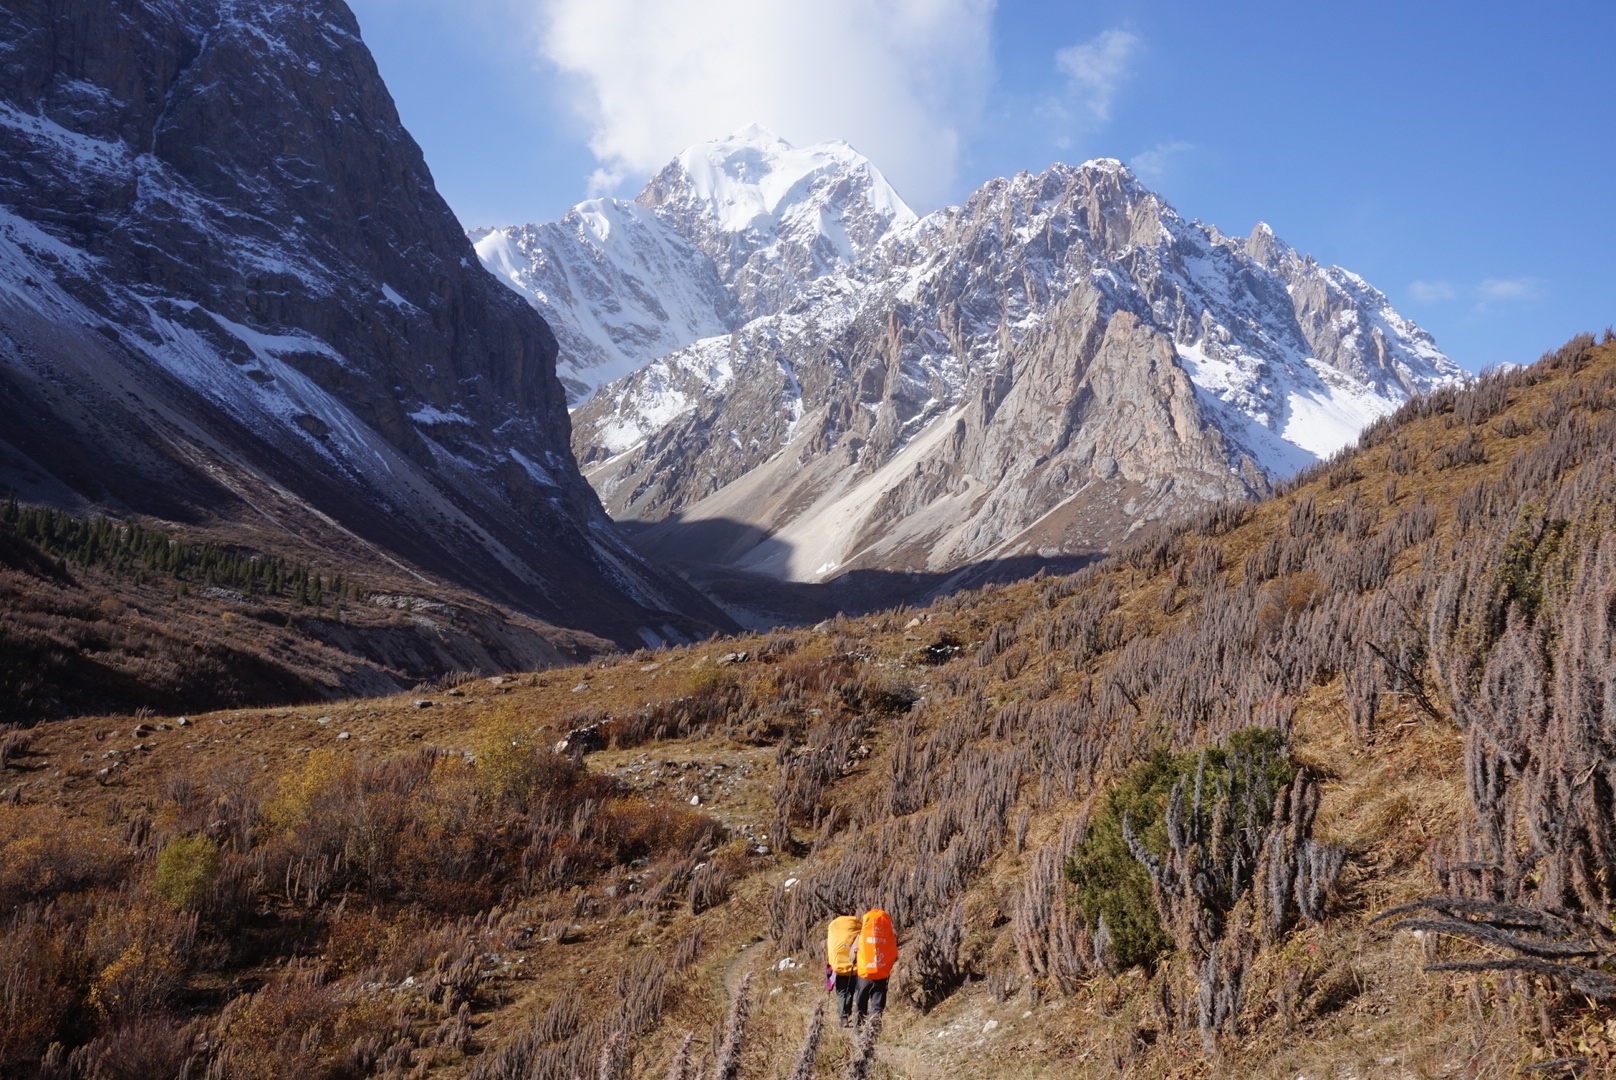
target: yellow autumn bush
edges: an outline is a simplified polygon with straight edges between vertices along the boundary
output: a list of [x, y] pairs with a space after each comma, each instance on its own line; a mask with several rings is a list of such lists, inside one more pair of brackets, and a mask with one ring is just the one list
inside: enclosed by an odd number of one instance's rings
[[158, 855], [154, 887], [159, 896], [178, 909], [195, 911], [202, 907], [221, 871], [221, 859], [218, 845], [210, 838], [200, 833], [176, 836], [165, 844]]
[[127, 907], [111, 904], [97, 911], [86, 928], [85, 951], [95, 973], [90, 982], [88, 1004], [101, 1016], [136, 1015], [161, 1006], [182, 983], [187, 972], [196, 932], [196, 916], [148, 901]]

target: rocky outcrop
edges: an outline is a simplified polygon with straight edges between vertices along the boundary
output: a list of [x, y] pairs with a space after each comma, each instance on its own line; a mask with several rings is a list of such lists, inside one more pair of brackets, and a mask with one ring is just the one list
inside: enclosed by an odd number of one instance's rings
[[555, 338], [530, 307], [484, 272], [398, 115], [342, 0], [246, 4], [225, 0], [19, 0], [0, 12], [0, 479], [24, 496], [189, 521], [251, 517], [294, 532], [336, 529], [362, 548], [467, 587], [543, 619], [623, 641], [699, 632], [725, 619], [681, 583], [652, 567], [619, 539], [568, 454], [566, 398], [554, 374]]
[[[685, 565], [725, 566], [786, 581], [825, 581], [857, 571], [924, 574], [931, 583], [962, 567], [1025, 555], [1066, 556], [1101, 553], [1140, 523], [1191, 506], [1246, 496], [1261, 477], [1230, 471], [1228, 443], [1203, 417], [1191, 382], [1175, 362], [1171, 341], [1126, 311], [1098, 319], [1099, 293], [1087, 289], [1066, 297], [1009, 361], [1017, 377], [984, 388], [900, 444], [893, 437], [901, 422], [853, 400], [844, 411], [817, 410], [814, 435], [746, 470], [732, 440], [717, 459], [730, 463], [735, 476], [708, 477], [716, 490], [639, 534], [643, 548]], [[747, 416], [767, 416], [762, 410], [741, 408]]]

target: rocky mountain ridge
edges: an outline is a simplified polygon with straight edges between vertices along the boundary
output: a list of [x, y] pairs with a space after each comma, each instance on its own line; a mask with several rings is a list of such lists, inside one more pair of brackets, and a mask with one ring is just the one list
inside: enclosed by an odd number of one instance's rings
[[712, 259], [638, 204], [617, 200], [592, 200], [571, 209], [558, 223], [472, 230], [469, 235], [484, 266], [531, 301], [556, 332], [559, 344], [558, 371], [571, 403], [581, 402], [598, 386], [634, 372], [650, 357], [663, 355], [696, 340], [726, 333], [741, 321], [735, 301], [723, 284]]
[[1223, 499], [1248, 497], [1349, 442], [1365, 424], [1415, 394], [1462, 381], [1463, 373], [1362, 278], [1298, 254], [1261, 225], [1244, 241], [1182, 217], [1114, 159], [991, 181], [965, 201], [888, 234], [847, 271], [819, 278], [785, 309], [672, 353], [599, 392], [574, 413], [574, 449], [614, 518], [652, 523], [640, 542], [676, 562], [721, 565], [791, 582], [826, 581], [851, 570], [935, 574], [1018, 556], [1079, 555], [1106, 550], [1146, 521]]
[[725, 617], [621, 541], [568, 453], [566, 400], [554, 373], [555, 339], [534, 311], [484, 272], [397, 113], [345, 3], [244, 5], [217, 0], [10, 4], [0, 16], [0, 478], [26, 500], [197, 524], [224, 519], [302, 537], [329, 537], [424, 580], [443, 579], [548, 622], [578, 627], [624, 644], [704, 633]]

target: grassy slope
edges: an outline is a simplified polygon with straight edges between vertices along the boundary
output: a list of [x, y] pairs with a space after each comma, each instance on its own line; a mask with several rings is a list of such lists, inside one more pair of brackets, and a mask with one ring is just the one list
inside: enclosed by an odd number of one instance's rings
[[[461, 590], [411, 572], [340, 536], [304, 545], [264, 531], [224, 524], [198, 529], [150, 521], [144, 523], [192, 545], [207, 543], [304, 562], [327, 580], [339, 575], [359, 590], [352, 598], [327, 596], [320, 610], [296, 601], [289, 586], [280, 595], [243, 597], [237, 589], [211, 588], [197, 575], [119, 572], [106, 565], [61, 564], [0, 522], [0, 723], [146, 708], [165, 714], [246, 704], [329, 700], [396, 689], [458, 669], [493, 670], [519, 656], [531, 665], [561, 663], [612, 649], [603, 639], [521, 617]], [[375, 595], [418, 598], [419, 611], [368, 602]]]
[[[787, 883], [831, 881], [840, 862], [875, 845], [901, 756], [974, 707], [999, 716], [1009, 706], [1077, 702], [1117, 676], [1126, 648], [1074, 663], [1064, 648], [1043, 656], [1035, 643], [1078, 583], [1082, 596], [1114, 583], [1127, 638], [1156, 648], [1203, 615], [1203, 587], [1177, 570], [1181, 552], [1192, 569], [1199, 538], [1184, 535], [1155, 566], [1119, 563], [1071, 582], [1036, 580], [958, 597], [929, 609], [838, 621], [821, 631], [739, 639], [466, 687], [423, 710], [405, 696], [305, 709], [245, 710], [195, 717], [194, 727], [157, 732], [133, 752], [130, 717], [73, 720], [41, 729], [0, 780], [15, 837], [46, 814], [106, 843], [130, 847], [130, 822], [144, 816], [150, 832], [133, 842], [130, 880], [148, 880], [178, 773], [216, 787], [227, 774], [270, 791], [309, 746], [356, 758], [402, 756], [423, 745], [470, 751], [491, 715], [516, 716], [546, 744], [579, 723], [716, 692], [736, 694], [727, 716], [687, 734], [600, 750], [585, 758], [591, 772], [621, 779], [629, 802], [689, 807], [691, 797], [731, 831], [714, 853], [736, 876], [728, 901], [697, 915], [679, 902], [648, 910], [635, 904], [661, 865], [610, 864], [564, 890], [510, 897], [478, 932], [487, 950], [472, 997], [473, 1039], [460, 1050], [417, 1051], [432, 1076], [468, 1075], [559, 1001], [582, 1000], [586, 1016], [623, 996], [618, 973], [637, 957], [666, 955], [695, 928], [704, 944], [668, 989], [661, 1016], [636, 1043], [635, 1075], [660, 1076], [685, 1030], [706, 1050], [742, 974], [751, 970], [756, 1004], [742, 1075], [783, 1075], [822, 987], [817, 950], [786, 954], [770, 934]], [[1188, 726], [1163, 702], [1135, 706], [1139, 722], [1105, 733], [1094, 765], [1041, 785], [1031, 760], [1008, 820], [1027, 814], [1023, 841], [1012, 824], [993, 839], [991, 855], [966, 875], [962, 965], [973, 977], [928, 1013], [895, 1003], [875, 1073], [906, 1077], [1189, 1076], [1507, 1075], [1526, 1062], [1578, 1051], [1605, 1062], [1616, 1014], [1518, 980], [1422, 973], [1433, 944], [1365, 924], [1377, 910], [1437, 890], [1426, 856], [1468, 820], [1461, 732], [1388, 687], [1370, 731], [1353, 733], [1345, 684], [1331, 675], [1286, 700], [1296, 757], [1325, 780], [1318, 832], [1351, 852], [1326, 920], [1261, 951], [1247, 971], [1242, 1031], [1208, 1055], [1194, 1026], [1160, 1006], [1162, 985], [1179, 969], [1089, 976], [1069, 995], [1028, 978], [1016, 960], [1013, 911], [1034, 859], [1147, 746], [1195, 747], [1234, 721]], [[1382, 518], [1422, 501], [1437, 511], [1436, 535], [1400, 552], [1392, 582], [1414, 576], [1430, 553], [1458, 539], [1455, 510], [1465, 493], [1552, 435], [1533, 420], [1571, 385], [1592, 385], [1616, 372], [1616, 347], [1597, 347], [1575, 373], [1561, 367], [1509, 392], [1507, 410], [1474, 427], [1485, 460], [1435, 470], [1430, 464], [1469, 433], [1446, 412], [1408, 421], [1379, 444], [1302, 481], [1219, 536], [1224, 580], [1237, 589], [1248, 557], [1287, 532], [1295, 504], [1311, 497], [1322, 515], [1357, 492]], [[800, 746], [854, 731], [818, 805], [833, 824], [820, 830], [798, 817], [799, 849], [784, 855], [770, 843], [783, 736]], [[281, 950], [330, 956], [339, 949], [343, 923], [324, 938], [335, 896], [311, 912], [270, 881], [259, 892], [268, 923], [315, 919], [318, 927]], [[192, 991], [172, 999], [207, 1017], [233, 992], [261, 985], [274, 973], [275, 956], [259, 954], [253, 966], [188, 974]], [[1279, 619], [1321, 604], [1319, 574], [1301, 569], [1264, 586], [1265, 610]], [[926, 698], [909, 718], [869, 711], [882, 693], [908, 685]], [[943, 666], [920, 666], [914, 651], [946, 634], [967, 647]], [[839, 1075], [847, 1040], [832, 1030], [820, 1052], [821, 1076]], [[976, 649], [1001, 626], [1017, 628], [1012, 645], [979, 665]], [[133, 761], [104, 784], [96, 775], [112, 747]], [[430, 1005], [412, 1017], [415, 1043], [429, 1043]], [[1014, 754], [1014, 740], [980, 739], [987, 754]], [[717, 668], [720, 653], [746, 649], [748, 661]], [[408, 999], [399, 960], [387, 992]], [[388, 898], [358, 895], [350, 903], [390, 910]], [[909, 958], [916, 928], [900, 927]]]

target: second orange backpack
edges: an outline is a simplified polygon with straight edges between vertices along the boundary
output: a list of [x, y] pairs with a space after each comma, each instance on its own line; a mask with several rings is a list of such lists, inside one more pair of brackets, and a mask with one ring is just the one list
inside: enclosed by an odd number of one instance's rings
[[873, 980], [888, 978], [897, 959], [898, 949], [890, 916], [882, 909], [873, 909], [865, 914], [860, 932], [857, 962], [857, 973], [860, 977]]

